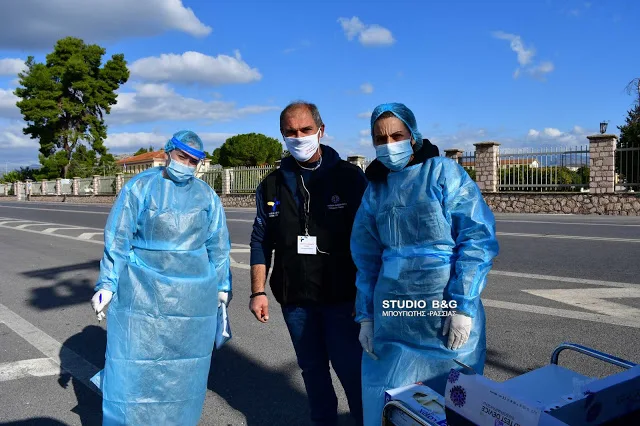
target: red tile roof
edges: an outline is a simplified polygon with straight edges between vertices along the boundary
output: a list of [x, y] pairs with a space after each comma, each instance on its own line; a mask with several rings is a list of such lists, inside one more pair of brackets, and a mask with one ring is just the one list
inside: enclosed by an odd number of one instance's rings
[[163, 149], [159, 151], [145, 153], [135, 156], [128, 157], [117, 161], [117, 164], [121, 165], [128, 164], [147, 163], [151, 162], [155, 159], [164, 159], [165, 154]]

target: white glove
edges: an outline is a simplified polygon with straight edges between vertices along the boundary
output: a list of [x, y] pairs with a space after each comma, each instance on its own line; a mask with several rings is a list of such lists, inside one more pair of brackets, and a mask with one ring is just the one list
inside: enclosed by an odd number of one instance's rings
[[472, 318], [470, 317], [456, 312], [451, 316], [447, 316], [443, 329], [443, 335], [449, 334], [448, 343], [447, 347], [453, 350], [457, 350], [467, 342], [470, 334], [472, 323]]
[[370, 320], [365, 320], [360, 323], [360, 327], [359, 340], [364, 351], [372, 358], [377, 360], [378, 358], [373, 352], [373, 322]]
[[231, 292], [227, 292], [222, 291], [218, 292], [218, 306], [221, 306], [221, 304], [228, 306], [232, 298], [232, 296]]
[[107, 306], [111, 300], [113, 295], [112, 291], [102, 289], [95, 293], [91, 300], [92, 307], [97, 315], [98, 321], [100, 321], [106, 317], [106, 313], [105, 313]]

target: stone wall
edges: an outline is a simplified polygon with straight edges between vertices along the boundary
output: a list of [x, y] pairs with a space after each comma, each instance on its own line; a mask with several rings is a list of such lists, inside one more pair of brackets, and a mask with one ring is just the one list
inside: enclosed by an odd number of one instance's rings
[[225, 207], [246, 208], [256, 208], [256, 201], [255, 194], [251, 194], [249, 195], [225, 195], [221, 196], [222, 203]]
[[[69, 195], [65, 196], [31, 196], [29, 201], [36, 202], [42, 202], [61, 203], [59, 202], [86, 204], [112, 204], [115, 200], [115, 196], [100, 195], [96, 196], [76, 196]], [[245, 208], [255, 208], [255, 194], [249, 194], [247, 195], [224, 195], [220, 197], [224, 206], [226, 207]], [[16, 197], [6, 197], [13, 201]]]
[[[87, 204], [113, 204], [116, 197], [112, 195], [85, 196], [61, 195], [49, 195], [45, 196], [39, 195], [34, 195], [30, 196], [30, 202], [44, 202], [59, 203], [64, 202], [72, 204], [72, 203]], [[15, 196], [10, 198], [15, 199]]]
[[492, 210], [496, 213], [538, 213], [619, 215], [630, 216], [640, 216], [640, 194], [578, 194], [574, 193], [542, 194], [520, 193], [484, 193], [484, 198]]

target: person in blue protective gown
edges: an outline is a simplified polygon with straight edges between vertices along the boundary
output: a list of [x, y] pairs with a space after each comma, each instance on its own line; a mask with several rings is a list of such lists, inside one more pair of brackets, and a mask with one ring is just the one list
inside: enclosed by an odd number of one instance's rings
[[371, 116], [371, 132], [377, 158], [365, 169], [369, 184], [355, 219], [351, 239], [352, 256], [358, 270], [357, 275], [356, 321], [361, 325], [360, 340], [364, 350], [362, 362], [362, 382], [364, 421], [365, 426], [379, 425], [385, 400], [384, 391], [421, 381], [443, 396], [449, 369], [459, 368], [454, 359], [472, 367], [478, 374], [483, 372], [486, 350], [484, 310], [480, 298], [493, 259], [498, 253], [494, 218], [478, 187], [458, 163], [433, 153], [434, 146], [422, 139], [413, 113], [403, 104], [391, 103], [378, 106]]
[[204, 157], [202, 140], [192, 131], [179, 131], [165, 144], [166, 166], [149, 169], [135, 176], [122, 188], [108, 218], [104, 233], [104, 251], [92, 305], [99, 319], [107, 318], [107, 345], [104, 369], [90, 380], [103, 391], [103, 425], [197, 425], [202, 411], [216, 332], [218, 308], [223, 302], [226, 306], [231, 299], [230, 242], [224, 211], [219, 197], [206, 183], [195, 177], [196, 168]]

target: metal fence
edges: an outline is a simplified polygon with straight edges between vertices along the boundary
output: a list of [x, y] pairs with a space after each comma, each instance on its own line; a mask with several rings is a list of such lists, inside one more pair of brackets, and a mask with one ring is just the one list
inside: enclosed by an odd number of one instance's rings
[[230, 190], [230, 194], [235, 194], [254, 193], [259, 185], [266, 176], [275, 169], [275, 166], [266, 166], [262, 167], [235, 168], [229, 170]]
[[558, 147], [534, 149], [522, 149], [500, 150], [498, 156], [499, 184], [498, 191], [553, 192], [557, 191], [570, 192], [584, 191], [589, 186], [589, 146], [580, 146], [578, 147]]
[[211, 187], [212, 187], [217, 194], [221, 194], [222, 190], [222, 183], [223, 175], [224, 171], [221, 169], [212, 171], [206, 172], [199, 178], [204, 181]]
[[636, 147], [617, 148], [616, 152], [615, 167], [617, 177], [616, 190], [627, 191], [631, 189], [635, 191], [640, 190], [640, 146]]
[[72, 194], [72, 181], [69, 179], [63, 179], [61, 182], [61, 194], [65, 195], [69, 195]]
[[89, 195], [93, 194], [94, 190], [93, 185], [93, 178], [86, 178], [84, 179], [79, 179], [78, 182], [78, 195]]
[[105, 177], [98, 177], [98, 183], [97, 188], [98, 190], [97, 195], [112, 195], [116, 193], [116, 177], [110, 176]]
[[475, 151], [470, 151], [468, 152], [463, 152], [463, 155], [459, 159], [459, 164], [466, 170], [469, 175], [474, 181], [476, 180], [475, 159]]

